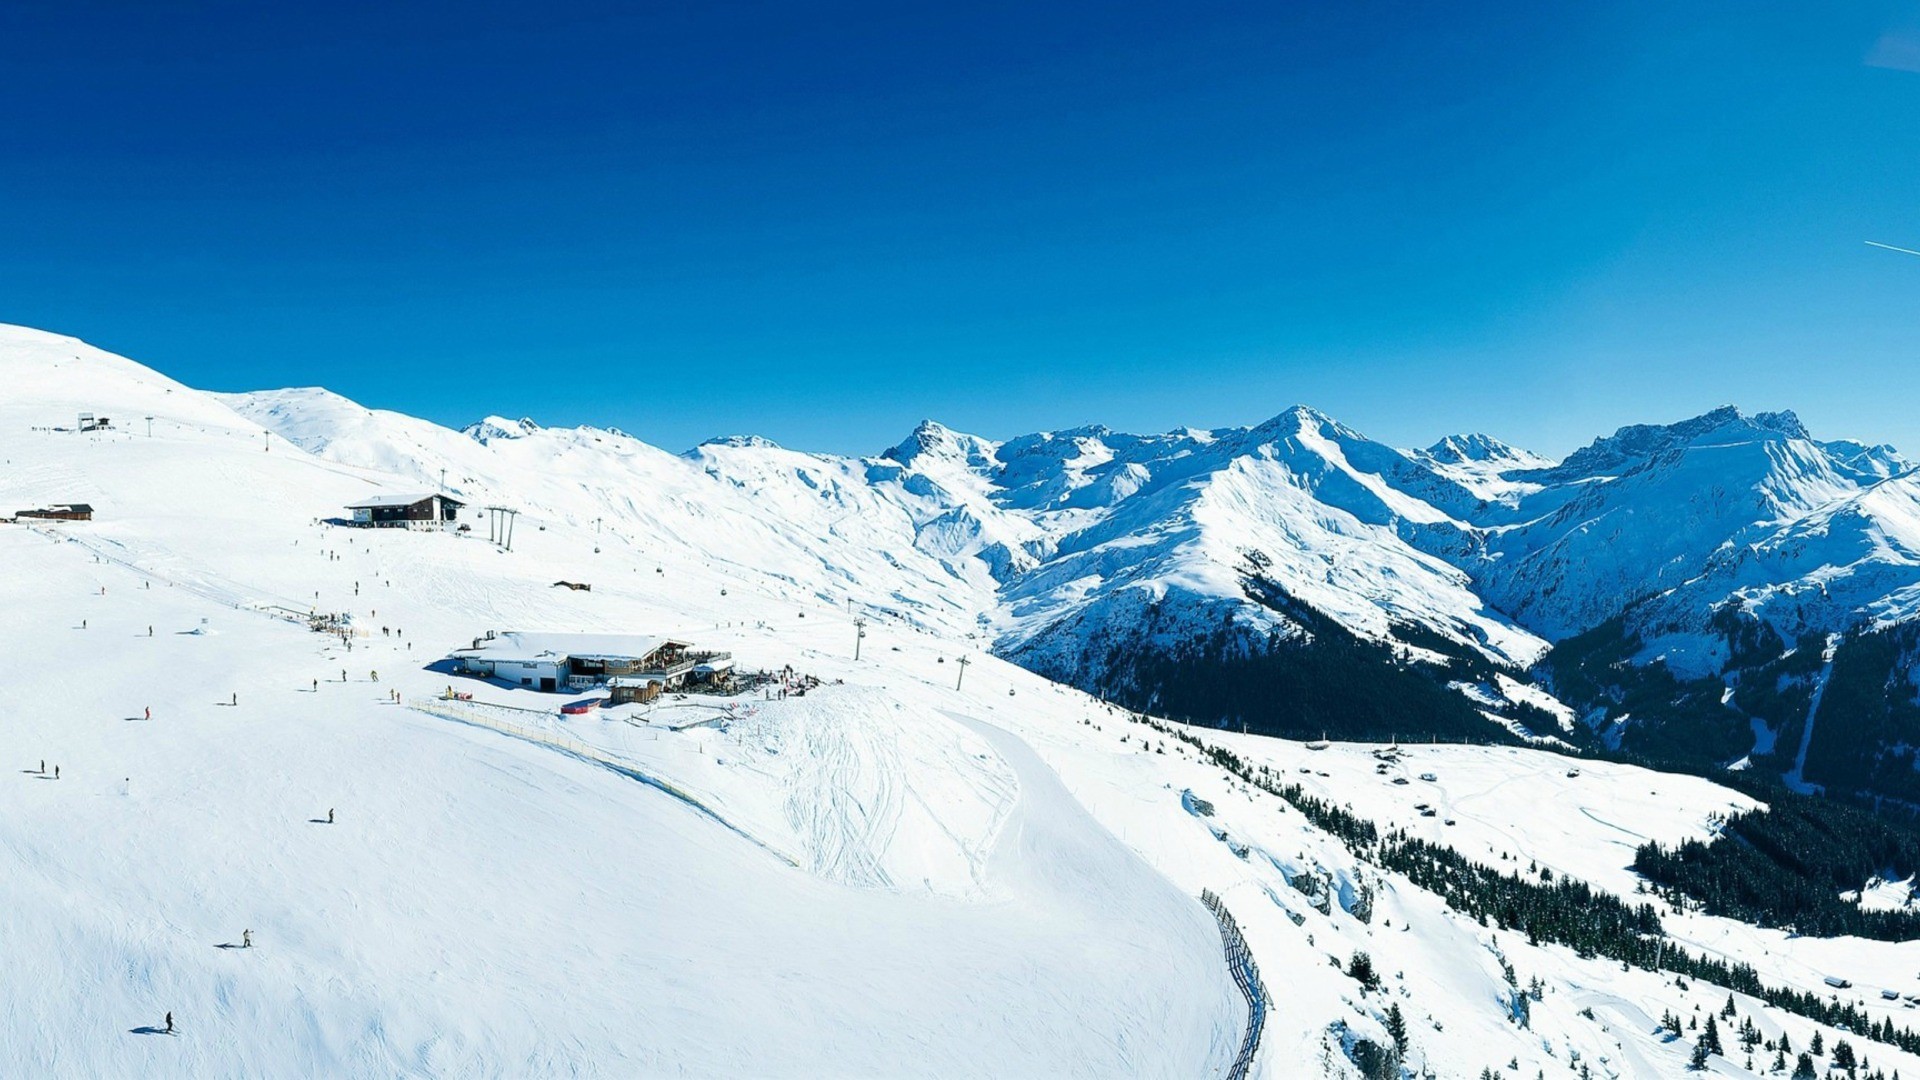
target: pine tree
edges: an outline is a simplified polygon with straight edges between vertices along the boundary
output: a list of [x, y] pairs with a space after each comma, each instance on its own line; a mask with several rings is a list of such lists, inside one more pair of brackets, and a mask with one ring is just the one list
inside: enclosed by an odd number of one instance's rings
[[1703, 1036], [1703, 1038], [1695, 1044], [1689, 1060], [1689, 1068], [1694, 1071], [1704, 1071], [1708, 1063], [1710, 1052]]
[[1700, 1041], [1712, 1054], [1724, 1056], [1724, 1051], [1716, 1024], [1715, 1018], [1710, 1016], [1702, 1033]]
[[1812, 1055], [1817, 1057], [1825, 1054], [1824, 1048], [1823, 1037], [1820, 1031], [1816, 1030], [1812, 1037], [1809, 1050]]
[[1386, 1026], [1389, 1034], [1399, 1052], [1404, 1055], [1408, 1047], [1408, 1035], [1403, 1015], [1397, 1002], [1391, 1005], [1387, 1013]]
[[1720, 1016], [1729, 1020], [1735, 1017], [1736, 1013], [1736, 1004], [1733, 995], [1730, 993], [1725, 1004], [1720, 1012]]
[[1812, 1058], [1809, 1054], [1801, 1053], [1798, 1058], [1793, 1075], [1793, 1080], [1819, 1080]]

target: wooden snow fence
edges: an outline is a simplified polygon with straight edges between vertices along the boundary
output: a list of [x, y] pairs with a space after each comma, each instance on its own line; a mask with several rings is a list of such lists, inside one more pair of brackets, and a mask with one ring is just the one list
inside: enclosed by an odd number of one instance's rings
[[1207, 888], [1201, 895], [1202, 902], [1215, 917], [1221, 933], [1224, 954], [1232, 977], [1247, 1003], [1249, 1011], [1248, 1027], [1239, 1052], [1227, 1074], [1229, 1080], [1244, 1080], [1250, 1073], [1264, 1025], [1268, 996], [1255, 962], [1236, 921], [1219, 896]]

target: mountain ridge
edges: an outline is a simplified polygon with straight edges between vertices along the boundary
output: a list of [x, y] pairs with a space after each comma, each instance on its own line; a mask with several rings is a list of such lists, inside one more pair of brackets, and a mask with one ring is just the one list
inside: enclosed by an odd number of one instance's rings
[[[1256, 425], [1133, 435], [1095, 424], [992, 441], [926, 421], [895, 446], [866, 457], [800, 453], [752, 436], [724, 437], [675, 455], [608, 428], [554, 428], [491, 416], [459, 432], [311, 388], [213, 396], [239, 425], [272, 432], [337, 463], [411, 478], [495, 505], [532, 497], [531, 510], [613, 528], [637, 543], [693, 542], [719, 520], [738, 533], [739, 558], [816, 568], [780, 587], [973, 634], [1007, 656], [1093, 692], [1214, 723], [1296, 735], [1331, 706], [1246, 697], [1227, 710], [1198, 684], [1228, 663], [1252, 684], [1290, 685], [1309, 649], [1334, 647], [1364, 670], [1401, 669], [1457, 694], [1486, 719], [1485, 738], [1595, 738], [1617, 746], [1690, 746], [1706, 761], [1741, 761], [1806, 729], [1810, 705], [1791, 694], [1761, 702], [1750, 688], [1809, 638], [1888, 630], [1920, 615], [1920, 524], [1911, 465], [1890, 447], [1816, 439], [1793, 414], [1720, 408], [1672, 423], [1624, 426], [1555, 463], [1483, 435], [1449, 436], [1424, 449], [1391, 448], [1308, 406], [1293, 406]], [[1540, 720], [1521, 700], [1547, 687], [1588, 723], [1570, 734]], [[116, 357], [134, 380], [171, 394], [164, 377]], [[1857, 756], [1869, 772], [1898, 745], [1873, 743]], [[55, 354], [75, 342], [48, 334], [34, 340]], [[1813, 762], [1833, 760], [1815, 723]], [[1575, 678], [1566, 664], [1577, 654], [1596, 676]], [[1805, 762], [1773, 760], [1783, 774]]]

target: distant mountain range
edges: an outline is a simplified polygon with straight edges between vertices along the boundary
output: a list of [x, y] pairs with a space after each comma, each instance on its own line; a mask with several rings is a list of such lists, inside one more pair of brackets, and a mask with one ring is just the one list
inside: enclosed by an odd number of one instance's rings
[[796, 452], [754, 436], [723, 437], [673, 456], [616, 431], [487, 418], [458, 432], [307, 388], [220, 396], [230, 407], [323, 458], [402, 474], [538, 512], [604, 519], [646, 542], [694, 545], [812, 592], [921, 625], [962, 628], [1026, 667], [1124, 703], [1206, 723], [1297, 736], [1551, 740], [1607, 748], [1677, 764], [1774, 771], [1803, 786], [1829, 785], [1920, 802], [1912, 748], [1920, 741], [1914, 658], [1920, 651], [1920, 479], [1893, 447], [1816, 439], [1792, 413], [1720, 409], [1675, 423], [1625, 426], [1557, 462], [1481, 434], [1453, 435], [1418, 451], [1385, 446], [1309, 407], [1292, 407], [1259, 426], [1137, 435], [1092, 426], [994, 441], [924, 422], [899, 444], [867, 459]]

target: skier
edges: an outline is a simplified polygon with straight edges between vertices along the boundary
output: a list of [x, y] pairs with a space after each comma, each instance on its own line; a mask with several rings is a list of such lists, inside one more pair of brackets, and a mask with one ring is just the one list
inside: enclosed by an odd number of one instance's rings
[[44, 759], [40, 759], [39, 774], [44, 776], [46, 772], [46, 767]]
[[317, 677], [312, 682], [312, 692], [317, 693]]
[[335, 812], [333, 808], [329, 808], [327, 819], [327, 824], [333, 824], [335, 821]]
[[150, 707], [145, 707], [143, 711], [145, 720], [150, 721], [151, 719], [151, 711]]
[[247, 949], [251, 949], [251, 933], [250, 929], [243, 929], [243, 933], [242, 948]]
[[370, 673], [370, 681], [378, 683], [378, 677], [377, 670], [372, 670]]
[[57, 763], [54, 769], [54, 779], [59, 780], [61, 771], [60, 767]]
[[233, 692], [230, 699], [230, 706], [237, 706], [237, 692]]
[[148, 628], [149, 632], [149, 636], [151, 639], [154, 635], [154, 631], [151, 625]]
[[170, 1035], [174, 1034], [175, 1029], [173, 1015], [169, 1010], [165, 1016], [165, 1030], [166, 1034]]

